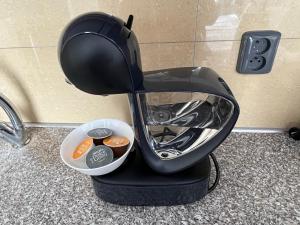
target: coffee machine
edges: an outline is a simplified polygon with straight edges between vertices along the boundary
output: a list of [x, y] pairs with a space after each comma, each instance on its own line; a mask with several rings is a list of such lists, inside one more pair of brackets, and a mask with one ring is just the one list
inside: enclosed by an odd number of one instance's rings
[[[61, 66], [68, 82], [84, 92], [96, 95], [128, 94], [130, 104], [132, 120], [136, 136], [134, 146], [126, 161], [120, 168], [104, 176], [93, 176], [92, 180], [97, 196], [108, 202], [126, 205], [168, 205], [183, 204], [193, 202], [203, 197], [209, 192], [216, 187], [219, 179], [219, 170], [216, 159], [212, 153], [229, 134], [236, 123], [239, 113], [239, 106], [225, 81], [215, 72], [211, 69], [203, 67], [193, 67], [175, 68], [143, 72], [142, 67], [139, 46], [136, 36], [132, 30], [133, 16], [129, 16], [127, 23], [113, 16], [102, 13], [88, 13], [77, 18], [68, 25], [62, 34], [58, 49], [58, 55]], [[211, 157], [217, 171], [216, 180], [213, 185], [209, 187], [211, 164], [209, 157]]]

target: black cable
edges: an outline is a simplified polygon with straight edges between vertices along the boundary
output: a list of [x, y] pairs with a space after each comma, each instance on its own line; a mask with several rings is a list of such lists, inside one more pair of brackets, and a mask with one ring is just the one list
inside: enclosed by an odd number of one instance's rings
[[300, 129], [295, 127], [294, 127], [290, 129], [289, 132], [289, 136], [295, 140], [300, 140]]
[[216, 173], [216, 177], [214, 182], [212, 186], [210, 188], [209, 186], [208, 193], [209, 193], [213, 191], [217, 186], [219, 184], [220, 176], [220, 170], [219, 165], [215, 156], [213, 153], [210, 153], [209, 155], [211, 158], [214, 164]]

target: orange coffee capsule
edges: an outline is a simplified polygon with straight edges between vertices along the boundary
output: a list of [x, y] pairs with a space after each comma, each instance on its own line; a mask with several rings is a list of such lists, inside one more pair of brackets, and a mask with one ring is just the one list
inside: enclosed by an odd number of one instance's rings
[[76, 148], [73, 153], [72, 158], [74, 159], [78, 159], [82, 156], [93, 147], [93, 139], [91, 138], [87, 138], [83, 140]]
[[107, 138], [106, 137], [103, 141], [103, 144], [111, 148], [113, 151], [115, 157], [119, 157], [123, 155], [126, 151], [129, 144], [129, 140], [125, 137], [121, 136], [111, 136]]

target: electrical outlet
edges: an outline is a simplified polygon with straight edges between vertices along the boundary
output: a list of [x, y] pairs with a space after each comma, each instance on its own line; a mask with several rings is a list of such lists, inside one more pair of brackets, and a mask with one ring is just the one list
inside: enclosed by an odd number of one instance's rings
[[253, 53], [260, 54], [262, 54], [268, 51], [271, 45], [271, 41], [269, 39], [265, 38], [261, 38], [256, 40], [255, 40], [253, 44], [253, 48], [252, 49]]
[[247, 63], [247, 68], [253, 71], [258, 71], [260, 70], [265, 66], [266, 62], [265, 58], [262, 56], [257, 56], [250, 58], [248, 62]]
[[279, 42], [281, 35], [281, 33], [277, 31], [250, 31], [243, 34], [241, 42], [238, 60], [236, 69], [238, 73], [247, 74], [263, 74], [268, 73], [271, 71], [274, 60]]

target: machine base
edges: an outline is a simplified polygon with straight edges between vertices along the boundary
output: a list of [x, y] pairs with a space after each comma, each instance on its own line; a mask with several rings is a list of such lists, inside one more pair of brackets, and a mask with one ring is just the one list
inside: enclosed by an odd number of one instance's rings
[[112, 203], [121, 205], [142, 206], [163, 206], [185, 204], [194, 202], [202, 198], [208, 193], [210, 170], [211, 170], [210, 161], [208, 156], [197, 165], [181, 172], [170, 175], [165, 175], [159, 174], [150, 169], [144, 161], [138, 149], [134, 151], [130, 153], [125, 163], [112, 173], [102, 176], [96, 176], [92, 177], [92, 180], [96, 195], [103, 200]]

